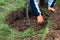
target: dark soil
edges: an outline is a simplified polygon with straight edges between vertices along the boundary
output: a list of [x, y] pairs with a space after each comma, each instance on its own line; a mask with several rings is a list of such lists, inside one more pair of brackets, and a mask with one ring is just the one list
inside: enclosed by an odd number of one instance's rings
[[[47, 17], [49, 16], [49, 17], [52, 21], [53, 23], [50, 27], [50, 31], [46, 37], [45, 40], [60, 40], [60, 8], [59, 10], [60, 6], [60, 5], [56, 5], [55, 8], [57, 12], [56, 13], [50, 12], [49, 11], [49, 15], [47, 16], [45, 15], [44, 14], [45, 19], [44, 17], [45, 20], [49, 18]], [[26, 20], [27, 22], [26, 18], [25, 14], [26, 16], [25, 11], [26, 10], [22, 10], [18, 9], [16, 11], [9, 13], [8, 17], [7, 15], [6, 23], [7, 23], [12, 27], [13, 27], [18, 30], [21, 31], [23, 31], [27, 29], [28, 28], [30, 27], [27, 27], [27, 23]], [[39, 30], [45, 27], [46, 24], [46, 22], [44, 26], [42, 26], [37, 23], [36, 16], [34, 16], [32, 11], [29, 11], [30, 21], [31, 25], [30, 23], [32, 29], [33, 28], [35, 30]], [[41, 36], [38, 35], [36, 35], [30, 38], [26, 38], [26, 40], [39, 40], [37, 39]], [[19, 40], [20, 40], [20, 39], [19, 38]]]
[[[26, 14], [25, 9], [22, 10], [18, 9], [17, 10], [12, 12], [8, 14], [6, 21], [6, 23], [10, 25], [10, 26], [15, 28], [16, 29], [20, 31], [23, 31], [27, 29], [28, 28], [29, 28], [27, 24]], [[35, 17], [33, 13], [30, 9], [29, 11], [29, 15], [30, 23], [30, 27], [32, 28], [36, 31], [41, 29], [45, 27], [45, 23], [46, 24], [48, 23], [46, 22], [42, 25], [40, 25], [37, 23], [36, 16]], [[45, 17], [47, 18], [44, 18], [45, 20], [49, 17], [43, 16]], [[42, 28], [42, 26], [43, 26], [43, 27]]]
[[50, 27], [50, 31], [47, 36], [45, 40], [60, 40], [60, 8], [59, 10], [60, 6], [60, 5], [56, 5], [55, 8], [57, 12], [55, 13], [49, 12], [50, 17], [53, 22], [53, 23]]

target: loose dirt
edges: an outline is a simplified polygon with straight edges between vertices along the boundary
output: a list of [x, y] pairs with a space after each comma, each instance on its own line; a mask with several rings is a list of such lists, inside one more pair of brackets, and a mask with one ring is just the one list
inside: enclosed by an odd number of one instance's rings
[[53, 22], [53, 23], [50, 27], [50, 31], [47, 36], [45, 40], [60, 40], [60, 8], [59, 10], [60, 6], [60, 5], [56, 5], [55, 8], [57, 12], [55, 13], [53, 13], [49, 12], [50, 17]]
[[[30, 28], [27, 26], [26, 12], [25, 12], [25, 9], [21, 10], [20, 9], [17, 9], [17, 10], [8, 14], [7, 19], [6, 19], [6, 23], [9, 24], [11, 27], [14, 27], [16, 29], [20, 31], [23, 31], [26, 30], [27, 28]], [[36, 16], [34, 16], [33, 12], [31, 10], [29, 11], [30, 27], [34, 29], [36, 31], [39, 30], [45, 27], [45, 24], [47, 24], [47, 22], [44, 23], [43, 25], [40, 25], [37, 22]], [[47, 17], [45, 16], [46, 18], [43, 19], [47, 19]], [[43, 26], [44, 25], [44, 26]], [[43, 27], [42, 26], [43, 26]]]

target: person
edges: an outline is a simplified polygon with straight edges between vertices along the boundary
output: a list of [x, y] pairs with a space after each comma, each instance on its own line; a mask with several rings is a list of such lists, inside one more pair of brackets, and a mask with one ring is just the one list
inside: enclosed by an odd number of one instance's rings
[[[35, 16], [37, 16], [37, 22], [40, 24], [44, 23], [44, 19], [42, 15], [41, 16], [42, 13], [39, 8], [39, 0], [30, 0], [30, 5], [32, 9], [32, 11], [33, 11]], [[52, 7], [54, 7], [56, 0], [48, 0], [48, 9], [49, 11], [53, 11], [54, 12], [56, 10]], [[44, 0], [44, 1], [45, 1], [46, 0]]]

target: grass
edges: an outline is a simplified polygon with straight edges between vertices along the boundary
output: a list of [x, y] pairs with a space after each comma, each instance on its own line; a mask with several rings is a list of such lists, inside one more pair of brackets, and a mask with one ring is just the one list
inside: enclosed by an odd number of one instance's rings
[[0, 40], [17, 40], [16, 36], [17, 34], [18, 33], [14, 30], [8, 27], [10, 26], [6, 24], [1, 23], [3, 24], [0, 24]]
[[56, 3], [59, 4], [60, 4], [60, 0], [57, 0]]
[[18, 0], [0, 0], [0, 23], [4, 22], [8, 13], [11, 11], [13, 11], [17, 9], [18, 8], [22, 9], [23, 8], [25, 7], [25, 3], [24, 0], [21, 1], [21, 0], [16, 1]]
[[[23, 0], [24, 1], [20, 0], [0, 0], [0, 40], [17, 40], [19, 37], [25, 39], [23, 38], [31, 37], [36, 34], [41, 34], [41, 39], [39, 40], [44, 40], [45, 36], [47, 35], [49, 31], [49, 27], [51, 24], [52, 23], [50, 19], [46, 21], [48, 21], [48, 25], [47, 23], [46, 28], [38, 31], [37, 32], [35, 31], [31, 28], [29, 28], [23, 32], [20, 32], [12, 28], [8, 25], [4, 23], [7, 15], [8, 15], [9, 12], [14, 11], [18, 8], [23, 9], [25, 6], [25, 1]], [[60, 0], [57, 0], [57, 3], [60, 4]]]
[[45, 29], [40, 30], [36, 32], [37, 31], [35, 31], [31, 28], [29, 28], [26, 30], [22, 32], [20, 32], [14, 29], [15, 28], [10, 28], [10, 26], [6, 24], [2, 23], [0, 25], [0, 40], [17, 40], [18, 38], [22, 38], [22, 39], [31, 37], [35, 35], [36, 34], [41, 34], [41, 38], [38, 39], [44, 40], [45, 37], [49, 31], [49, 27], [51, 23], [52, 22], [48, 20], [47, 19], [48, 23]]

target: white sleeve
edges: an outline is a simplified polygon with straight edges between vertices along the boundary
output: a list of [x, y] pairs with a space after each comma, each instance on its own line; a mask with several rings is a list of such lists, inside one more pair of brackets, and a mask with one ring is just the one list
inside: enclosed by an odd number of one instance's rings
[[34, 3], [36, 7], [38, 12], [41, 14], [41, 12], [39, 8], [39, 0], [34, 0]]
[[48, 0], [48, 6], [49, 8], [52, 4], [54, 0]]

